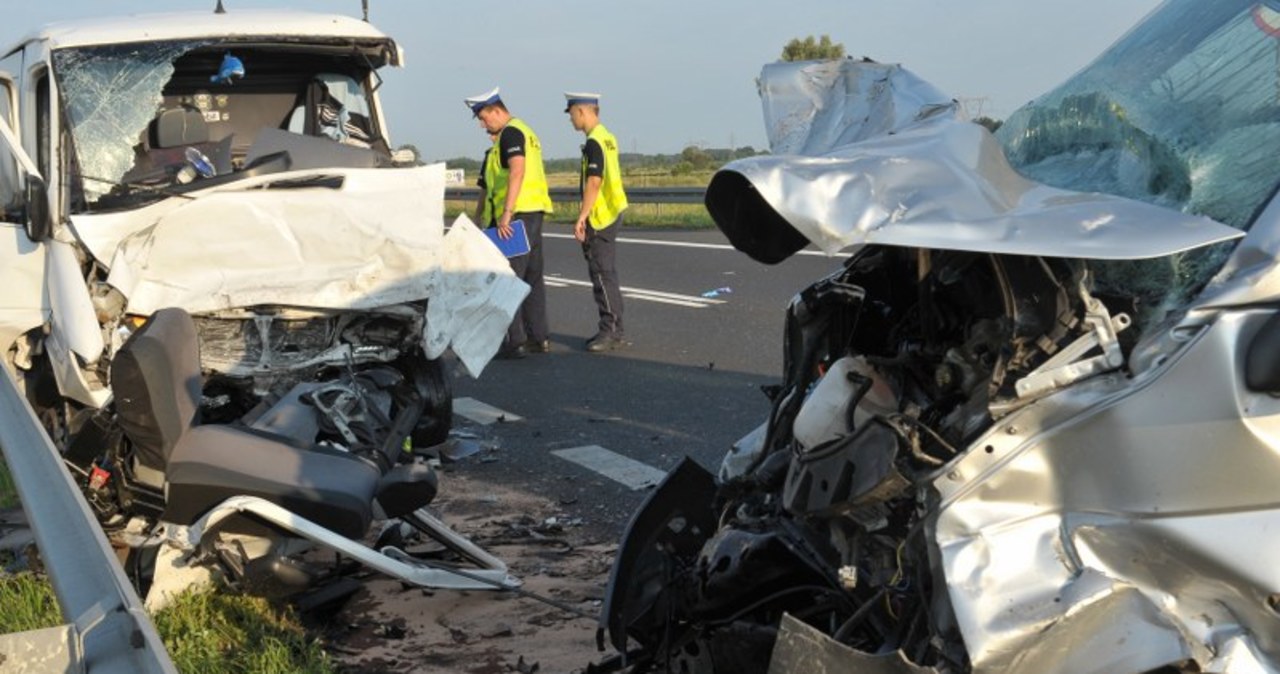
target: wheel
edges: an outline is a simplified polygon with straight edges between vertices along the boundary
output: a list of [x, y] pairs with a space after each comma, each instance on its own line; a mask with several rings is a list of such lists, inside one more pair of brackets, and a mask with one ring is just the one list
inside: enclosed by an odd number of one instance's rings
[[439, 359], [429, 360], [420, 354], [412, 359], [413, 366], [412, 371], [415, 384], [424, 402], [423, 414], [410, 435], [415, 448], [423, 448], [438, 445], [446, 441], [452, 425], [452, 398], [451, 387], [444, 363]]

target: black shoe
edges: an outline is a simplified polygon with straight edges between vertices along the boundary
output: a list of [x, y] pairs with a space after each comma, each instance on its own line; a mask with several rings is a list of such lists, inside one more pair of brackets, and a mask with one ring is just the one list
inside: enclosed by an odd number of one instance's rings
[[598, 334], [586, 342], [586, 350], [590, 352], [601, 352], [617, 350], [623, 348], [629, 344], [626, 340], [619, 336], [602, 334]]
[[530, 339], [522, 345], [527, 353], [549, 353], [551, 350], [551, 345], [550, 341], [546, 339], [539, 341]]
[[521, 359], [526, 357], [526, 347], [522, 344], [519, 345], [504, 347], [499, 350], [495, 356], [496, 359], [508, 360]]

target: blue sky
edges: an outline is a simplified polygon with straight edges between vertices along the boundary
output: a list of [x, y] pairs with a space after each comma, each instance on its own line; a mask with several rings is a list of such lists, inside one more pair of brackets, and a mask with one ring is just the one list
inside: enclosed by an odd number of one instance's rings
[[[412, 0], [369, 0], [371, 22], [397, 39], [406, 52], [406, 68], [384, 72], [383, 97], [393, 144], [414, 143], [428, 159], [480, 155], [488, 141], [461, 103], [462, 98], [500, 85], [511, 110], [537, 130], [549, 157], [575, 156], [580, 141], [563, 112], [563, 90], [601, 91], [602, 117], [626, 150], [675, 153], [687, 145], [764, 147], [766, 143], [754, 81], [764, 63], [776, 60], [784, 43], [796, 36], [828, 34], [852, 55], [899, 63], [989, 116], [1002, 117], [1077, 71], [1159, 3], [1155, 0], [798, 0], [786, 3], [751, 0], [658, 0], [628, 3], [576, 0], [471, 3]], [[61, 0], [39, 3], [24, 2], [0, 27], [0, 43], [9, 45], [37, 25], [60, 19], [181, 9], [212, 10], [215, 0]], [[359, 15], [361, 0], [223, 0], [228, 11], [251, 7], [284, 7]], [[2, 0], [0, 6], [15, 6], [19, 0]]]

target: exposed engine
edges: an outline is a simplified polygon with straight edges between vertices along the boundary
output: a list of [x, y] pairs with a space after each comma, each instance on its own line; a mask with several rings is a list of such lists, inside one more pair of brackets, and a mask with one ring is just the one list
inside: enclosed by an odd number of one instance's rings
[[1091, 333], [1089, 312], [1106, 313], [1085, 291], [1084, 265], [1067, 260], [897, 248], [868, 248], [848, 261], [842, 270], [801, 292], [791, 303], [786, 322], [784, 382], [768, 392], [774, 404], [767, 424], [739, 443], [725, 461], [718, 480], [688, 460], [676, 469], [633, 520], [614, 570], [602, 625], [619, 654], [609, 665], [637, 672], [764, 672], [768, 666], [784, 612], [844, 644], [870, 655], [900, 651], [909, 662], [943, 671], [966, 671], [968, 659], [953, 622], [942, 578], [934, 578], [933, 549], [925, 535], [938, 495], [929, 485], [948, 461], [962, 452], [1000, 415], [1035, 397], [1014, 384], [1044, 365], [1062, 346]]
[[[440, 443], [447, 437], [452, 411], [449, 390], [440, 363], [426, 359], [421, 352], [423, 313], [421, 306], [399, 305], [366, 312], [343, 312], [259, 307], [196, 317], [204, 368], [208, 373], [203, 410], [207, 420], [224, 423], [247, 417], [265, 401], [278, 400], [301, 381], [324, 384], [327, 391], [304, 399], [322, 401], [315, 407], [330, 419], [329, 428], [345, 426], [341, 420], [332, 421], [335, 410], [359, 408], [376, 411], [390, 407], [390, 401], [365, 400], [363, 395], [340, 392], [350, 386], [341, 382], [367, 375], [381, 384], [361, 390], [389, 388], [389, 378], [413, 382], [424, 408], [421, 421], [412, 428], [412, 444], [423, 447]], [[340, 432], [317, 440], [350, 447], [353, 440]], [[386, 428], [374, 435], [382, 442], [391, 426], [384, 422]], [[341, 404], [335, 408], [322, 402], [329, 396]]]

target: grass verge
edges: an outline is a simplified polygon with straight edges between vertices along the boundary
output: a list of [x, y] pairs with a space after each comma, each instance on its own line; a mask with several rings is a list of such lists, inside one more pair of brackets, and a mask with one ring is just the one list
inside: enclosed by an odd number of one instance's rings
[[0, 509], [14, 508], [20, 505], [20, 501], [14, 481], [2, 455], [0, 455]]
[[[310, 637], [290, 610], [278, 607], [261, 598], [217, 592], [185, 593], [152, 618], [176, 668], [185, 674], [335, 674], [339, 671], [316, 640]], [[12, 573], [0, 572], [0, 635], [58, 626], [64, 622], [47, 577], [30, 572]], [[0, 508], [16, 507], [19, 502], [7, 464], [0, 460]]]
[[[262, 598], [216, 592], [185, 593], [152, 618], [169, 654], [177, 669], [185, 674], [335, 674], [339, 671], [318, 642], [309, 636], [290, 610], [277, 607]], [[29, 572], [15, 574], [0, 574], [0, 633], [11, 633], [57, 626], [63, 622], [48, 579]]]
[[[702, 204], [631, 204], [625, 212], [624, 223], [627, 227], [663, 229], [697, 229], [714, 227], [714, 222]], [[684, 175], [672, 175], [668, 172], [628, 172], [624, 170], [623, 182], [625, 187], [705, 187], [714, 173], [710, 171], [696, 172]], [[554, 213], [546, 219], [551, 222], [574, 222], [580, 207], [580, 202], [556, 202]], [[451, 222], [458, 214], [465, 213], [470, 217], [474, 216], [475, 202], [450, 200], [445, 203], [446, 222]], [[580, 179], [576, 173], [551, 173], [546, 176], [550, 187], [576, 187]]]
[[[657, 229], [701, 229], [714, 227], [714, 222], [702, 204], [631, 204], [624, 214], [624, 226]], [[551, 222], [573, 222], [576, 217], [579, 206], [577, 202], [557, 202], [555, 206], [555, 212], [547, 219]], [[460, 201], [445, 201], [445, 218], [447, 223], [451, 223], [459, 214], [465, 213], [470, 217], [474, 217], [474, 204], [465, 203]]]
[[307, 635], [291, 611], [279, 608], [262, 598], [213, 592], [182, 594], [173, 604], [156, 614], [153, 619], [170, 655], [178, 669], [185, 674], [221, 674], [225, 672], [263, 674], [331, 674], [338, 671], [318, 642]]
[[54, 627], [63, 623], [51, 586], [46, 579], [29, 572], [14, 574], [0, 574], [0, 632], [5, 634]]

